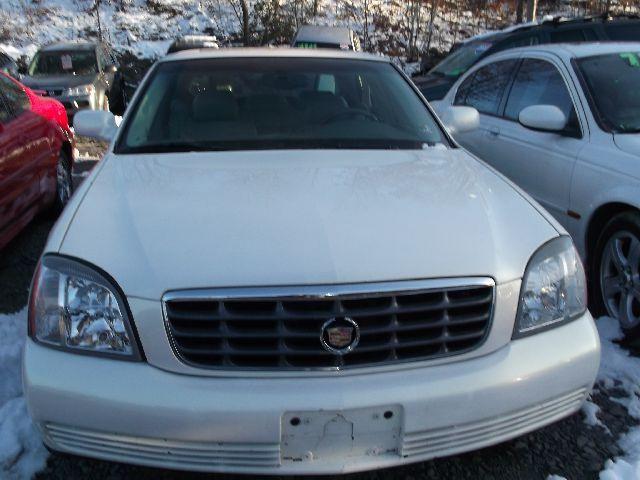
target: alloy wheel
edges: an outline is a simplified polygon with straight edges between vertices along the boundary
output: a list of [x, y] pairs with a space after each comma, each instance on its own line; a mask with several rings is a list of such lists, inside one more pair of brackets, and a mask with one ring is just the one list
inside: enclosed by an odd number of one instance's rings
[[634, 234], [625, 230], [621, 230], [612, 235], [605, 245], [601, 259], [600, 272], [600, 289], [605, 306], [609, 315], [618, 319], [623, 329], [629, 330], [640, 325], [640, 239]]

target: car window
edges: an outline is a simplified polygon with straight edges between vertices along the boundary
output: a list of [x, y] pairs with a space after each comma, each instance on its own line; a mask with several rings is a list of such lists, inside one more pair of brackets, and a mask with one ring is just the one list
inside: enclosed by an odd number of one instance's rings
[[[578, 59], [576, 63], [584, 81], [591, 107], [599, 123], [605, 130], [620, 133], [640, 133], [640, 52], [626, 51], [616, 53], [600, 55]], [[602, 92], [608, 92], [604, 96]]]
[[44, 51], [38, 52], [32, 61], [29, 67], [28, 72], [30, 76], [49, 75], [91, 75], [97, 73], [97, 65], [96, 52], [93, 50], [81, 50], [73, 51]]
[[625, 41], [640, 41], [640, 22], [632, 24], [618, 25], [614, 24], [606, 25], [604, 27], [605, 32], [610, 40]]
[[430, 74], [438, 76], [457, 78], [465, 72], [474, 64], [478, 61], [493, 44], [491, 41], [483, 40], [479, 40], [466, 43], [459, 47], [429, 71]]
[[0, 54], [0, 71], [6, 73], [10, 75], [14, 75], [14, 68], [15, 68], [12, 61], [9, 57], [5, 56], [1, 53]]
[[553, 105], [559, 108], [569, 120], [571, 125], [578, 128], [576, 114], [570, 94], [560, 73], [554, 65], [547, 61], [538, 59], [525, 59], [517, 73], [507, 101], [504, 116], [512, 120], [517, 120], [521, 111], [528, 106], [539, 105]]
[[517, 63], [515, 59], [494, 62], [479, 69], [474, 75], [463, 82], [458, 91], [454, 103], [456, 105], [466, 105], [476, 108], [479, 112], [496, 116], [499, 112], [500, 105], [505, 89], [508, 84], [514, 69]]
[[8, 78], [3, 75], [0, 75], [0, 91], [4, 96], [9, 108], [13, 111], [14, 116], [18, 116], [22, 112], [30, 109], [30, 102], [28, 96], [21, 87]]
[[578, 42], [585, 42], [586, 38], [583, 29], [563, 29], [565, 30], [550, 31], [550, 39], [551, 43]]
[[11, 113], [6, 106], [5, 103], [2, 93], [0, 93], [0, 124], [5, 124], [9, 122], [13, 117]]
[[102, 46], [100, 49], [103, 60], [103, 64], [104, 66], [113, 65], [114, 63], [111, 52], [110, 51], [106, 46]]
[[235, 58], [231, 59], [205, 59], [165, 62], [158, 65], [131, 110], [116, 149], [117, 153], [144, 153], [205, 150], [239, 150], [308, 148], [363, 149], [423, 149], [426, 145], [447, 142], [425, 104], [398, 71], [390, 63], [359, 60], [312, 58]]
[[596, 41], [600, 40], [595, 30], [591, 28], [586, 28], [582, 30], [587, 42]]
[[98, 64], [101, 71], [108, 63], [106, 57], [102, 48], [97, 48], [96, 51]]
[[512, 48], [536, 45], [539, 44], [539, 39], [537, 35], [527, 35], [518, 37], [502, 42], [496, 46], [492, 53]]

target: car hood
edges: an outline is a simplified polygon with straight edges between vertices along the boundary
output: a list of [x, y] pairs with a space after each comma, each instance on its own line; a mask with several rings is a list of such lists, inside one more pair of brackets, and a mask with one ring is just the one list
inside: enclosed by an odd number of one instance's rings
[[23, 77], [22, 82], [23, 83], [30, 88], [36, 90], [46, 88], [69, 88], [93, 83], [95, 79], [95, 75], [84, 75], [80, 76], [70, 75], [56, 75], [54, 76], [27, 76]]
[[617, 147], [621, 150], [632, 155], [640, 156], [640, 134], [634, 134], [614, 134], [614, 141]]
[[521, 277], [533, 251], [558, 233], [544, 217], [506, 181], [462, 150], [439, 146], [420, 151], [272, 151], [108, 156], [74, 215], [59, 251], [95, 264], [115, 278], [127, 295], [158, 300], [166, 290], [206, 287], [329, 284], [466, 276], [491, 276], [499, 282]]

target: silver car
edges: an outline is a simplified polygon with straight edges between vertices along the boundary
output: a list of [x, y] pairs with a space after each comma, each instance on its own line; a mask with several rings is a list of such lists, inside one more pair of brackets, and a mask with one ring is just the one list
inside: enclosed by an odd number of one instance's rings
[[60, 101], [65, 107], [68, 116], [71, 120], [76, 112], [83, 109], [100, 110], [110, 110], [109, 100], [111, 92], [115, 88], [122, 95], [122, 79], [116, 75], [118, 71], [117, 63], [112, 51], [105, 44], [90, 42], [64, 42], [49, 45], [42, 48], [36, 53], [29, 66], [26, 75], [20, 80], [26, 85], [32, 89]]

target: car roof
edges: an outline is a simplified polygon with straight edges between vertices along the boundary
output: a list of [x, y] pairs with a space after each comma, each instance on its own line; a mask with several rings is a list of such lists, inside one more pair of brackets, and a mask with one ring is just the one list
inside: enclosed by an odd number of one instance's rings
[[321, 43], [351, 43], [351, 32], [349, 28], [343, 27], [316, 26], [312, 25], [306, 25], [301, 27], [300, 27], [295, 36], [295, 41], [311, 41]]
[[345, 50], [329, 49], [305, 49], [285, 47], [279, 48], [272, 48], [265, 47], [261, 48], [233, 48], [211, 49], [197, 49], [185, 50], [170, 54], [159, 60], [161, 62], [215, 58], [316, 58], [341, 59], [364, 60], [382, 62], [389, 62], [389, 58], [382, 56]]
[[487, 41], [496, 42], [505, 39], [522, 32], [546, 31], [567, 28], [587, 28], [591, 25], [596, 24], [608, 24], [613, 25], [635, 23], [640, 29], [640, 17], [629, 15], [616, 16], [611, 18], [602, 16], [571, 17], [553, 16], [547, 15], [540, 21], [527, 22], [510, 26], [500, 30], [486, 32], [466, 39], [463, 44], [479, 41]]
[[45, 46], [40, 49], [42, 51], [58, 51], [81, 50], [94, 50], [99, 43], [95, 42], [78, 41], [76, 42], [59, 42], [50, 44]]
[[522, 47], [511, 49], [498, 53], [500, 56], [505, 55], [518, 54], [530, 52], [545, 52], [554, 53], [563, 57], [578, 58], [623, 52], [640, 52], [640, 42], [583, 42], [579, 43], [557, 43], [543, 44], [534, 46]]

